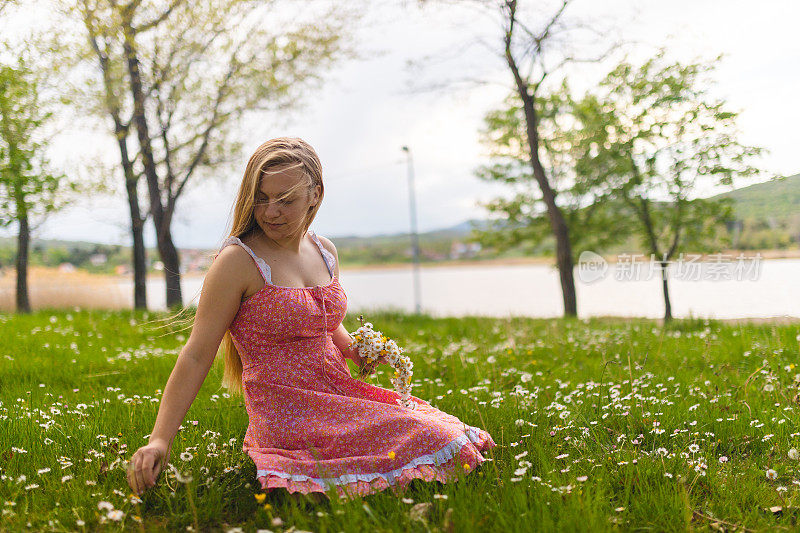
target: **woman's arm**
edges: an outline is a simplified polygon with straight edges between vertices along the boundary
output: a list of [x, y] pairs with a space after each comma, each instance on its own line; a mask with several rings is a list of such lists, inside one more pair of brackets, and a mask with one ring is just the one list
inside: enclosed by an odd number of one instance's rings
[[231, 279], [225, 271], [227, 255], [215, 260], [205, 278], [193, 326], [188, 340], [177, 359], [175, 365], [166, 385], [150, 441], [158, 440], [171, 443], [184, 417], [209, 371], [220, 345], [223, 336], [239, 307], [242, 295], [231, 283]]
[[164, 389], [154, 427], [147, 444], [136, 451], [129, 462], [128, 481], [133, 491], [138, 494], [153, 486], [158, 475], [166, 465], [173, 440], [182, 421], [207, 375], [225, 333], [237, 312], [247, 285], [247, 263], [252, 262], [246, 252], [236, 245], [224, 249], [213, 262], [205, 278], [190, 337], [178, 357]]
[[352, 341], [352, 340], [343, 324], [340, 324], [338, 328], [332, 335], [333, 342], [337, 347], [346, 359], [350, 359], [358, 366], [360, 366], [361, 360], [358, 354], [357, 346], [350, 349], [348, 347]]

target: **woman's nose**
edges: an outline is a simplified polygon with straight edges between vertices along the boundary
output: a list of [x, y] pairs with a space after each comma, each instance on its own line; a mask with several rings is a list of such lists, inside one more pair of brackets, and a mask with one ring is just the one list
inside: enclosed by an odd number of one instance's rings
[[265, 212], [267, 218], [274, 219], [274, 215], [278, 215], [280, 213], [279, 208], [279, 207], [276, 202], [270, 202], [267, 206]]

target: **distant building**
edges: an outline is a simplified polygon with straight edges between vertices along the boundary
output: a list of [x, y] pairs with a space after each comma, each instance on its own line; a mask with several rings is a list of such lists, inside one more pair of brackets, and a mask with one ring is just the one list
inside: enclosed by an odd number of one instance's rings
[[464, 257], [469, 257], [473, 256], [482, 249], [480, 243], [463, 243], [459, 241], [454, 241], [451, 247], [450, 256], [451, 259], [456, 259]]
[[181, 250], [182, 260], [182, 271], [185, 272], [197, 273], [206, 271], [211, 264], [213, 257], [211, 253], [207, 250], [188, 249], [190, 250]]
[[94, 266], [100, 266], [106, 264], [107, 260], [107, 258], [106, 254], [94, 254], [89, 257], [89, 262]]

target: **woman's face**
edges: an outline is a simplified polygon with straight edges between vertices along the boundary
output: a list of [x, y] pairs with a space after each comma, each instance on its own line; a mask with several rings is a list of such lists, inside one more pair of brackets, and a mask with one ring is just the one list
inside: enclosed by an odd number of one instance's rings
[[310, 191], [306, 186], [302, 185], [287, 196], [283, 197], [285, 193], [298, 184], [305, 184], [306, 180], [301, 168], [295, 168], [285, 167], [289, 170], [273, 169], [263, 176], [255, 198], [254, 217], [257, 223], [268, 237], [277, 240], [281, 240], [300, 232], [303, 228], [310, 209], [319, 201], [320, 189], [319, 185]]

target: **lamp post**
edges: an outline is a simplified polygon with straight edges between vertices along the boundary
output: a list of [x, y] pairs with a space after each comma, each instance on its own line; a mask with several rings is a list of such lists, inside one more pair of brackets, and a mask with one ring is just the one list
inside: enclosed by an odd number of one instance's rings
[[420, 277], [419, 252], [418, 236], [416, 220], [416, 213], [413, 164], [411, 152], [408, 146], [403, 146], [402, 149], [408, 155], [408, 168], [409, 190], [411, 229], [411, 237], [413, 256], [413, 273], [414, 287], [415, 309], [416, 314], [421, 314]]

